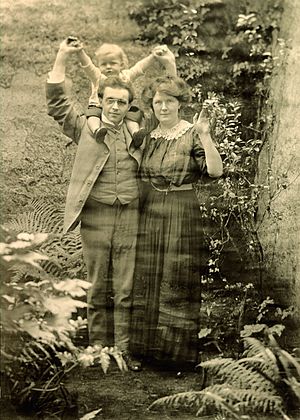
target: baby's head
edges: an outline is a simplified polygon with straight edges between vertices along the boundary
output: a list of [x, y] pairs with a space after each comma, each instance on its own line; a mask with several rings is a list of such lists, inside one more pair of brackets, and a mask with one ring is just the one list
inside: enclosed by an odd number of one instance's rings
[[122, 48], [115, 44], [110, 44], [104, 43], [96, 50], [95, 55], [97, 60], [97, 64], [102, 73], [106, 76], [117, 76], [121, 70], [128, 68], [128, 60], [126, 55]]

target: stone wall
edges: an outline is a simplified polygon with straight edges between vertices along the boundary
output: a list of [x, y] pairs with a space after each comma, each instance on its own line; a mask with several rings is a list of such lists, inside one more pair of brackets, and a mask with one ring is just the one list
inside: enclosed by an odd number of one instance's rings
[[300, 264], [299, 260], [300, 250], [299, 216], [300, 204], [300, 179], [299, 175], [300, 163], [300, 72], [300, 28], [299, 23], [300, 15], [299, 2], [295, 0], [286, 0], [279, 37], [284, 38], [289, 47], [279, 69], [278, 73], [273, 80], [271, 96], [271, 113], [275, 120], [272, 133], [265, 144], [259, 157], [258, 181], [270, 186], [269, 192], [264, 194], [261, 198], [258, 215], [259, 236], [264, 252], [264, 294], [273, 297], [276, 302], [284, 306], [295, 305], [298, 309], [298, 313], [294, 319], [295, 324], [294, 333], [289, 339], [293, 343], [300, 345]]

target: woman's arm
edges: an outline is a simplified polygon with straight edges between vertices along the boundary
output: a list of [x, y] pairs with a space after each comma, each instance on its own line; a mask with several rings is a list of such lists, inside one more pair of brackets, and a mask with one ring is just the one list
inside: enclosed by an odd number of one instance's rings
[[194, 117], [194, 127], [196, 132], [199, 136], [203, 147], [205, 152], [205, 157], [208, 175], [213, 178], [219, 178], [223, 173], [223, 165], [221, 157], [217, 149], [214, 144], [210, 134], [210, 126], [208, 116], [208, 112], [206, 108], [203, 108], [198, 118], [197, 113]]

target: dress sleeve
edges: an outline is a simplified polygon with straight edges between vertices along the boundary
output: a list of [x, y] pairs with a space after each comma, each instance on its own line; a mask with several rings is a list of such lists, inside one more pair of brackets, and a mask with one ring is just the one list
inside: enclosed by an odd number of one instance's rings
[[65, 90], [65, 86], [64, 82], [62, 83], [46, 83], [46, 96], [48, 111], [48, 115], [52, 116], [58, 123], [62, 128], [63, 133], [78, 144], [82, 129], [86, 119], [85, 116], [80, 114], [76, 111], [75, 106], [70, 100], [67, 95]]
[[206, 162], [205, 151], [203, 147], [199, 136], [193, 128], [191, 135], [192, 133], [193, 142], [192, 155], [196, 161], [202, 174], [207, 174], [207, 167]]

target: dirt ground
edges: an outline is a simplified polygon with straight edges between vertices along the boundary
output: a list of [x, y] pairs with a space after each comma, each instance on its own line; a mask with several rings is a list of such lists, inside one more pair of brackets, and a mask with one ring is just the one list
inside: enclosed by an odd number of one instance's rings
[[96, 419], [140, 420], [169, 419], [171, 415], [179, 419], [191, 419], [196, 417], [191, 414], [161, 411], [155, 412], [148, 410], [149, 405], [156, 399], [162, 396], [178, 392], [183, 392], [194, 389], [199, 389], [200, 374], [191, 372], [162, 371], [146, 365], [142, 372], [129, 372], [123, 373], [119, 371], [117, 367], [112, 364], [106, 376], [97, 366], [79, 370], [68, 380], [68, 388], [78, 391], [79, 414], [82, 415], [91, 411], [101, 408], [101, 412], [97, 415]]
[[[151, 403], [160, 397], [180, 392], [185, 392], [191, 390], [201, 389], [201, 375], [196, 372], [172, 371], [157, 367], [145, 365], [141, 372], [121, 372], [113, 361], [105, 375], [99, 366], [95, 367], [78, 368], [63, 382], [67, 389], [74, 398], [75, 404], [57, 417], [47, 416], [43, 420], [57, 419], [68, 420], [76, 420], [95, 410], [100, 410], [94, 419], [129, 420], [161, 420], [170, 418], [186, 420], [196, 418], [192, 412], [161, 409], [157, 411], [148, 410]], [[41, 416], [30, 415], [15, 411], [14, 407], [2, 401], [0, 405], [0, 420], [26, 420], [30, 419], [39, 420]], [[213, 420], [217, 417], [205, 417], [206, 420]]]

